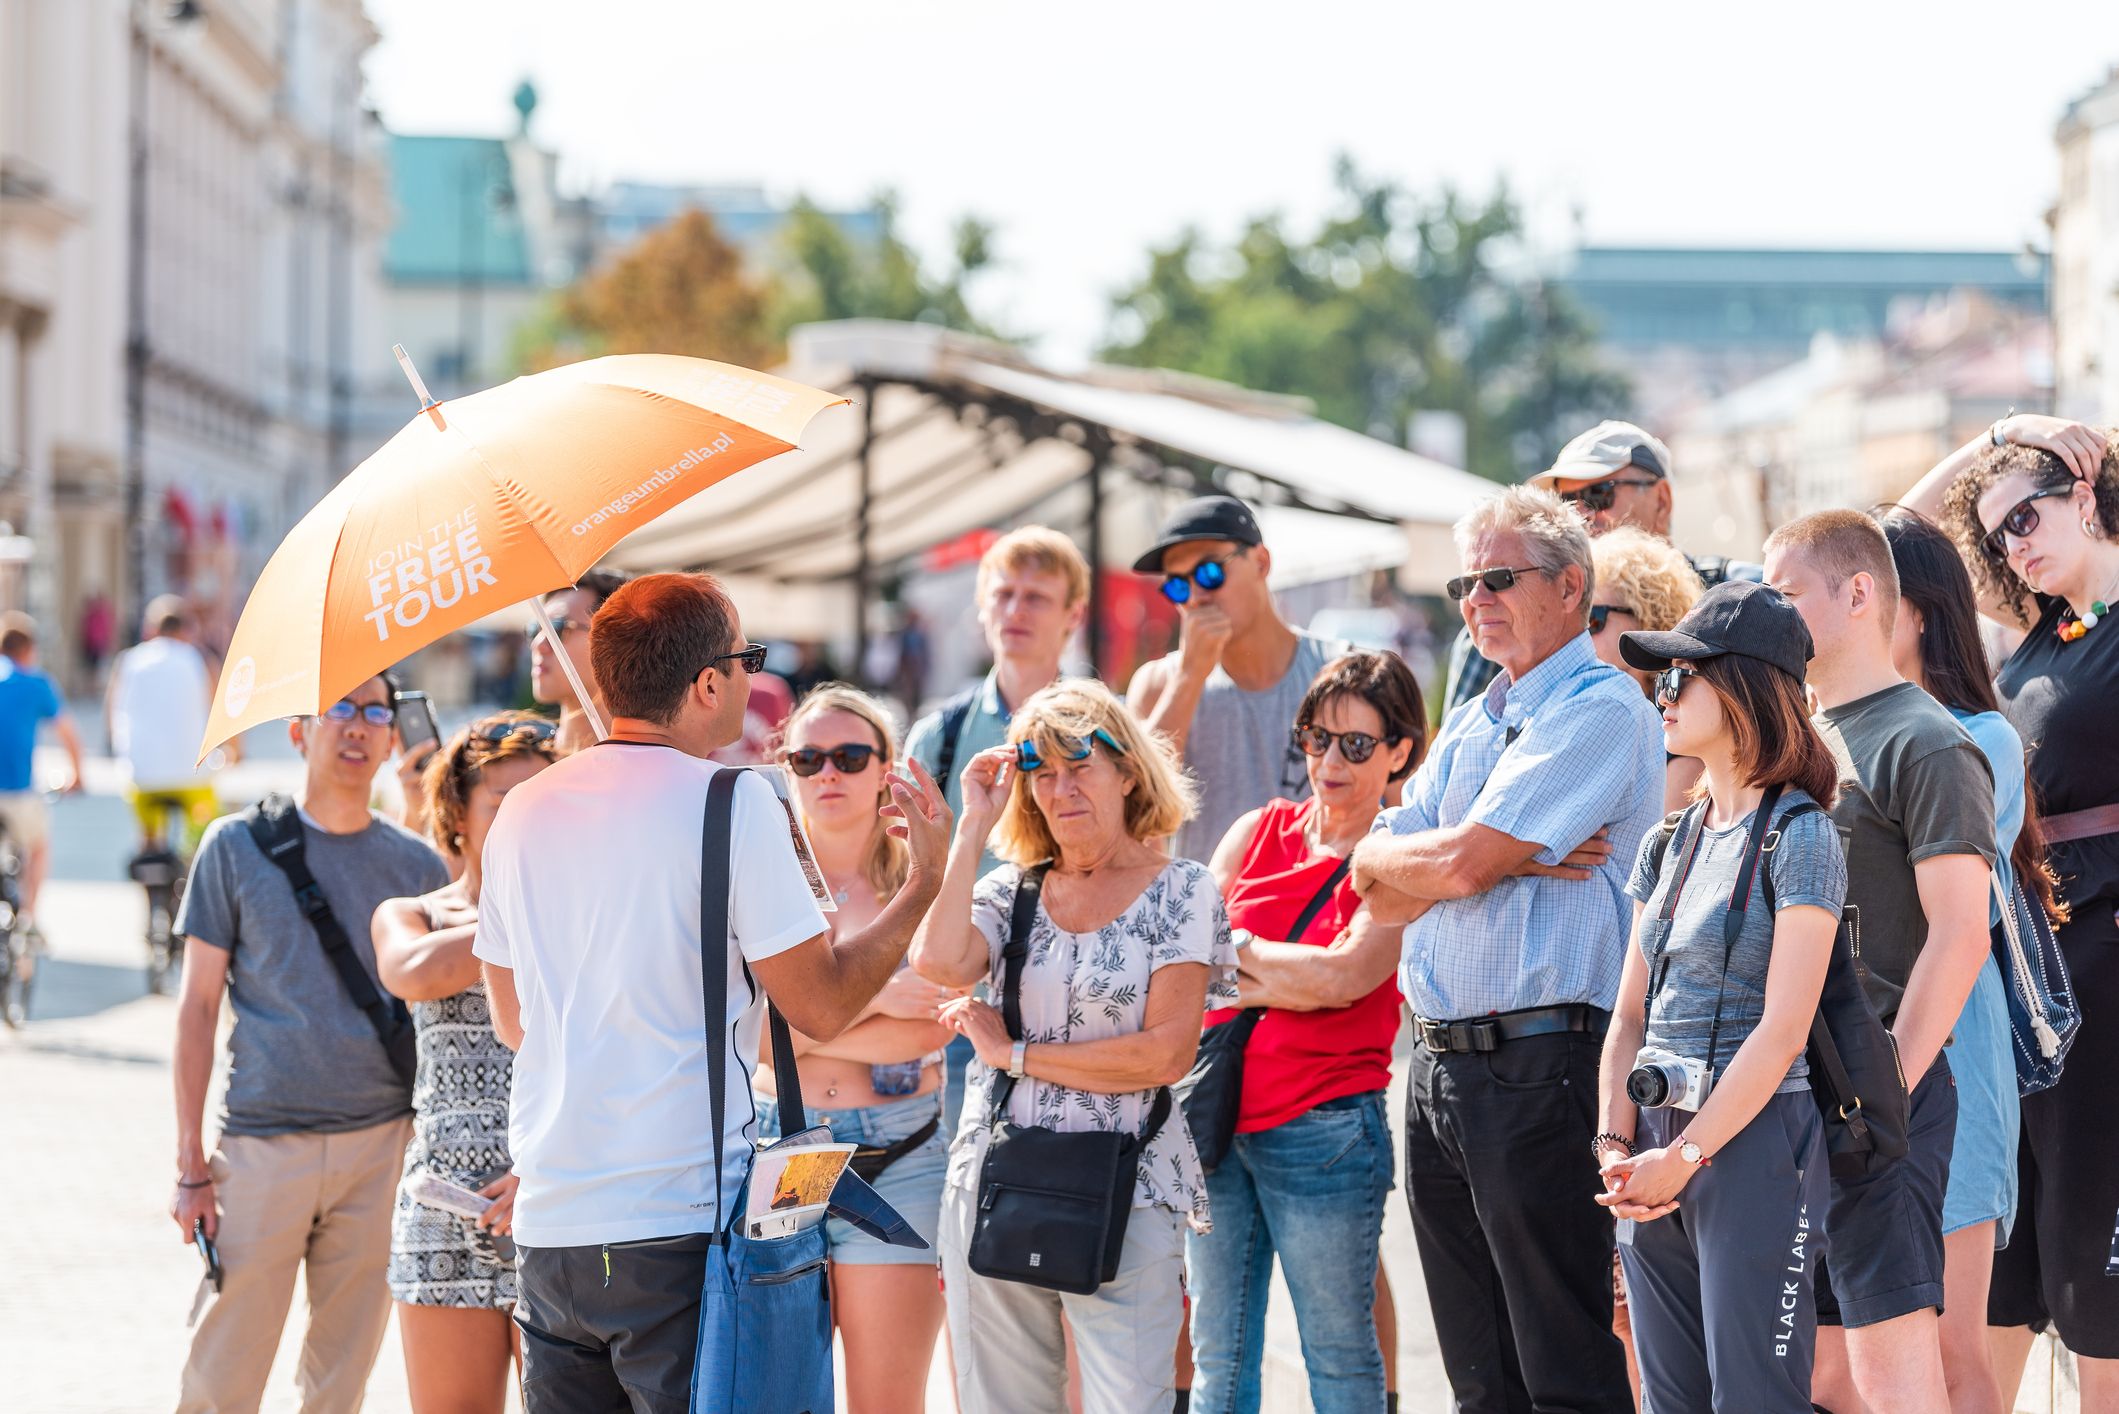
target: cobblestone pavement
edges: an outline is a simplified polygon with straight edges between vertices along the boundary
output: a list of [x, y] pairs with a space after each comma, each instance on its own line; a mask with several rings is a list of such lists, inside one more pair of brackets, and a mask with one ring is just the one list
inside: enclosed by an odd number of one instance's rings
[[[29, 1027], [0, 1035], [0, 1106], [17, 1218], [0, 1283], [0, 1346], [7, 1374], [0, 1408], [32, 1414], [145, 1414], [170, 1408], [187, 1341], [184, 1320], [200, 1272], [197, 1259], [166, 1217], [172, 1144], [168, 1065], [174, 1015], [170, 1000], [144, 996], [140, 893], [120, 880], [129, 827], [123, 804], [109, 795], [65, 799], [56, 808], [59, 856], [43, 912], [50, 945]], [[1388, 1203], [1384, 1250], [1399, 1302], [1402, 1406], [1409, 1414], [1440, 1414], [1448, 1405], [1401, 1192]], [[1284, 1414], [1308, 1409], [1294, 1324], [1283, 1287], [1276, 1282], [1268, 1332], [1267, 1411]], [[367, 1408], [382, 1414], [409, 1410], [394, 1327], [374, 1367]], [[2042, 1343], [2034, 1353], [2019, 1414], [2054, 1414], [2077, 1407], [2065, 1392], [2055, 1402], [2051, 1349]], [[283, 1341], [264, 1410], [294, 1411], [292, 1339]], [[952, 1409], [939, 1359], [928, 1408]], [[1390, 1103], [1394, 1126], [1403, 1112], [1399, 1086]]]

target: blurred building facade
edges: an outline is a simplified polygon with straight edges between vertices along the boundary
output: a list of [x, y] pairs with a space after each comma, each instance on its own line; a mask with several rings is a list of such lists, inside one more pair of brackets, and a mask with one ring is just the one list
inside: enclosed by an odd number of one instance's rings
[[2101, 86], [2072, 102], [2065, 111], [2056, 131], [2060, 170], [2059, 197], [2052, 215], [2054, 274], [2053, 303], [2056, 375], [2056, 412], [2110, 423], [2119, 419], [2119, 66], [2114, 66]]
[[265, 554], [358, 449], [351, 418], [365, 314], [373, 316], [388, 198], [377, 131], [362, 107], [360, 62], [377, 37], [359, 0], [69, 0], [0, 0], [0, 510], [34, 545], [22, 599], [44, 621], [47, 659], [76, 685], [83, 611], [95, 600], [115, 605], [121, 643], [147, 595], [174, 588], [199, 600], [211, 635], [226, 631]]

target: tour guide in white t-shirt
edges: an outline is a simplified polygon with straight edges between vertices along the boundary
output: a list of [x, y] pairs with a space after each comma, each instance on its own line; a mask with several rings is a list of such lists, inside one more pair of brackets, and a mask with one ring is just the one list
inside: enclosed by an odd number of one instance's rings
[[803, 878], [782, 807], [766, 781], [742, 780], [735, 794], [727, 956], [729, 1013], [709, 1030], [702, 1014], [700, 918], [701, 837], [707, 782], [719, 768], [704, 757], [739, 738], [750, 687], [736, 610], [716, 580], [703, 574], [656, 574], [626, 583], [594, 615], [592, 662], [612, 716], [610, 740], [569, 757], [509, 793], [488, 835], [475, 954], [483, 961], [497, 1035], [516, 1050], [509, 1133], [515, 1163], [525, 1406], [529, 1414], [589, 1409], [688, 1410], [709, 1236], [721, 1227], [712, 1163], [707, 1046], [729, 1046], [720, 1194], [732, 1201], [748, 1175], [755, 1121], [749, 1084], [768, 996], [796, 1030], [819, 1040], [839, 1034], [896, 970], [939, 883], [952, 820], [930, 776], [891, 776], [893, 831], [908, 838], [912, 866], [905, 887], [867, 930], [833, 940]]

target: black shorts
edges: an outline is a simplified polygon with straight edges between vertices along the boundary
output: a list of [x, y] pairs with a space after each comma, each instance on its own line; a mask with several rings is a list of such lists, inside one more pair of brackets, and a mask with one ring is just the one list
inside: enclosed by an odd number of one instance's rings
[[699, 1335], [699, 1311], [712, 1235], [702, 1234], [604, 1246], [534, 1248], [518, 1245], [520, 1297], [515, 1316], [522, 1333], [522, 1396], [528, 1414], [689, 1414]]
[[1877, 1173], [1857, 1180], [1834, 1180], [1826, 1231], [1826, 1255], [1819, 1264], [1816, 1288], [1818, 1324], [1860, 1328], [1926, 1308], [1942, 1309], [1944, 1269], [1942, 1214], [1957, 1116], [1956, 1084], [1944, 1056], [1940, 1056], [1912, 1093], [1908, 1155]]
[[2023, 1098], [2017, 1218], [2007, 1247], [1995, 1255], [1988, 1314], [1991, 1325], [2053, 1328], [2072, 1352], [2089, 1358], [2119, 1359], [2119, 1275], [2106, 1275], [2119, 1223], [2119, 1136], [2110, 1089], [2119, 1060], [2119, 946], [2107, 901], [2091, 903], [2060, 934], [2073, 988], [2085, 1016], [2055, 1087]]

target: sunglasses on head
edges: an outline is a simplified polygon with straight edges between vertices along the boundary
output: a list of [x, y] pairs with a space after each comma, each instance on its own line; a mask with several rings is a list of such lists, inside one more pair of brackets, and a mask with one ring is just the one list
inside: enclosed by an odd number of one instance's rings
[[2015, 504], [1983, 538], [1982, 545], [1996, 558], [2007, 559], [2006, 535], [2013, 535], [2019, 539], [2025, 538], [2035, 531], [2040, 522], [2039, 512], [2033, 503], [2039, 499], [2069, 497], [2073, 488], [2056, 488], [2038, 489]]
[[472, 729], [473, 739], [496, 744], [518, 737], [527, 737], [533, 740], [549, 740], [556, 736], [556, 724], [547, 720], [528, 721], [495, 721], [475, 725]]
[[[1054, 746], [1066, 761], [1075, 762], [1086, 760], [1090, 756], [1093, 742], [1102, 742], [1114, 756], [1125, 756], [1125, 748], [1104, 728], [1096, 728], [1089, 738], [1056, 737]], [[1026, 774], [1042, 770], [1048, 763], [1043, 760], [1035, 739], [1026, 739], [1016, 744], [1016, 763], [1019, 771]]]
[[817, 775], [827, 761], [842, 775], [854, 775], [865, 771], [878, 752], [874, 746], [857, 743], [848, 743], [828, 748], [800, 748], [787, 750], [782, 757], [795, 776], [807, 778]]
[[1394, 742], [1400, 738], [1379, 738], [1371, 734], [1355, 731], [1335, 733], [1313, 724], [1294, 728], [1292, 734], [1294, 742], [1301, 751], [1314, 758], [1324, 758], [1336, 740], [1344, 760], [1356, 765], [1366, 763], [1386, 740]]
[[1697, 669], [1674, 665], [1656, 674], [1652, 681], [1656, 702], [1666, 706], [1675, 703], [1680, 697], [1687, 679], [1699, 676]]
[[386, 703], [357, 704], [350, 699], [342, 699], [318, 714], [322, 719], [341, 724], [351, 723], [358, 718], [368, 725], [380, 728], [392, 726], [397, 715], [393, 705]]
[[[561, 635], [576, 629], [587, 631], [590, 627], [590, 620], [583, 618], [575, 618], [555, 615], [550, 618], [554, 632]], [[543, 631], [542, 625], [534, 622], [524, 627], [525, 637], [533, 642], [540, 637]]]
[[1240, 557], [1248, 547], [1243, 547], [1222, 558], [1202, 561], [1186, 574], [1166, 574], [1161, 585], [1161, 592], [1168, 601], [1174, 604], [1184, 604], [1191, 599], [1194, 585], [1203, 591], [1216, 591], [1227, 583], [1226, 564], [1228, 560]]
[[768, 652], [768, 645], [750, 644], [742, 648], [710, 659], [705, 667], [711, 668], [723, 662], [733, 660], [738, 661], [747, 675], [755, 675], [763, 672]]
[[1615, 504], [1618, 488], [1623, 487], [1649, 487], [1658, 483], [1654, 478], [1621, 478], [1616, 476], [1572, 490], [1560, 492], [1560, 500], [1575, 505], [1586, 511], [1599, 512], [1610, 510]]
[[1514, 587], [1519, 576], [1540, 571], [1535, 567], [1523, 567], [1517, 568], [1497, 567], [1474, 572], [1451, 579], [1444, 586], [1450, 600], [1460, 601], [1470, 596], [1476, 585], [1483, 582], [1487, 589], [1497, 595]]

